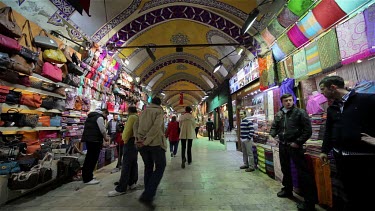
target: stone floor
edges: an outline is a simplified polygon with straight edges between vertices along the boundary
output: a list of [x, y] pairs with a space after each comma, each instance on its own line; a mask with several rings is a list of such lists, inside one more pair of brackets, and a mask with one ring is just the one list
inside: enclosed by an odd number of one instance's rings
[[[176, 158], [171, 158], [168, 151], [167, 156], [167, 167], [155, 198], [156, 210], [242, 210], [296, 210], [296, 200], [277, 198], [276, 193], [281, 189], [281, 184], [258, 171], [248, 173], [238, 168], [242, 163], [242, 153], [235, 151], [226, 151], [224, 146], [217, 141], [209, 142], [206, 137], [193, 141], [193, 165], [187, 165], [185, 169], [181, 169], [181, 157], [179, 152]], [[79, 182], [72, 182], [43, 193], [35, 193], [13, 201], [0, 208], [0, 210], [84, 210], [148, 210], [136, 200], [142, 192], [143, 176], [143, 162], [139, 155], [139, 189], [124, 195], [111, 198], [107, 197], [107, 192], [114, 189], [113, 183], [119, 179], [120, 173], [110, 174], [113, 164], [97, 171], [95, 176], [102, 181], [99, 185], [86, 186]], [[324, 210], [318, 206], [316, 206], [317, 210]]]

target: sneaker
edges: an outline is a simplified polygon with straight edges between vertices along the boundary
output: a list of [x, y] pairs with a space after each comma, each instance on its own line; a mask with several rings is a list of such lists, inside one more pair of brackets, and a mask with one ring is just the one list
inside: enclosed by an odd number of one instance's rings
[[294, 194], [290, 191], [282, 190], [278, 192], [277, 195], [277, 196], [281, 198], [286, 198], [294, 196], [292, 195]]
[[248, 165], [244, 165], [239, 168], [241, 169], [248, 169], [250, 167]]
[[129, 188], [131, 190], [135, 190], [137, 188], [137, 184], [132, 184], [134, 185], [130, 185]]
[[303, 203], [298, 203], [297, 208], [299, 209], [297, 210], [304, 211], [314, 211], [315, 209], [315, 204], [311, 203], [301, 202]]
[[108, 192], [108, 197], [113, 197], [125, 194], [127, 192], [119, 192], [115, 190], [113, 191]]
[[253, 168], [248, 168], [244, 171], [249, 172], [255, 171], [255, 169]]
[[120, 169], [118, 168], [114, 168], [111, 172], [111, 174], [115, 173], [120, 171]]
[[83, 184], [90, 185], [95, 185], [100, 183], [100, 181], [95, 179], [92, 179], [92, 180], [86, 183]]

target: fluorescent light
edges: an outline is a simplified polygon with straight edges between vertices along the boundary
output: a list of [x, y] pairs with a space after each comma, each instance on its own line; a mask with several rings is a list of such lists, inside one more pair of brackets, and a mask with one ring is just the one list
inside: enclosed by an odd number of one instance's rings
[[279, 86], [276, 86], [269, 88], [263, 91], [264, 92], [266, 92], [274, 89], [279, 88]]
[[140, 77], [136, 77], [135, 79], [138, 84], [140, 81]]
[[165, 96], [165, 93], [162, 92], [161, 95]]
[[219, 60], [219, 62], [215, 65], [213, 73], [215, 73], [222, 67], [223, 63]]
[[133, 82], [133, 78], [129, 75], [128, 74], [127, 79], [129, 82]]
[[249, 30], [254, 23], [256, 19], [259, 14], [259, 11], [256, 7], [249, 15], [243, 26], [241, 30], [241, 33], [244, 34]]
[[357, 60], [357, 63], [361, 63], [363, 61], [361, 60]]
[[243, 47], [242, 49], [241, 47], [238, 53], [238, 55], [241, 55], [243, 51]]

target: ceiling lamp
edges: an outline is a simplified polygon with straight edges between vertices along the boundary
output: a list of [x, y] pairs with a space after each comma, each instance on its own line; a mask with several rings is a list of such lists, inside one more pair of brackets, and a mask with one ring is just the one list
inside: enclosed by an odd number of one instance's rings
[[216, 73], [223, 65], [223, 64], [220, 59], [216, 65], [215, 65], [213, 73]]
[[135, 79], [138, 84], [140, 81], [140, 77], [137, 76]]
[[127, 79], [129, 82], [133, 82], [133, 76], [132, 78], [129, 74], [127, 77]]
[[242, 35], [246, 33], [249, 30], [256, 20], [258, 15], [259, 15], [259, 10], [256, 8], [249, 14], [247, 19], [242, 27], [241, 32]]

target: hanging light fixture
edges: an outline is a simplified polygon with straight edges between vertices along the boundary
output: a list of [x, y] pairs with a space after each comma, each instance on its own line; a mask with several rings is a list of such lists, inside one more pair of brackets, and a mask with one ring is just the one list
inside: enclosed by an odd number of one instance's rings
[[216, 65], [215, 65], [213, 73], [216, 73], [223, 65], [222, 61], [220, 59]]
[[137, 76], [135, 79], [138, 84], [140, 81], [140, 77]]
[[256, 20], [258, 15], [259, 15], [259, 10], [256, 8], [249, 14], [247, 19], [242, 27], [241, 32], [241, 34], [244, 34], [249, 30]]

